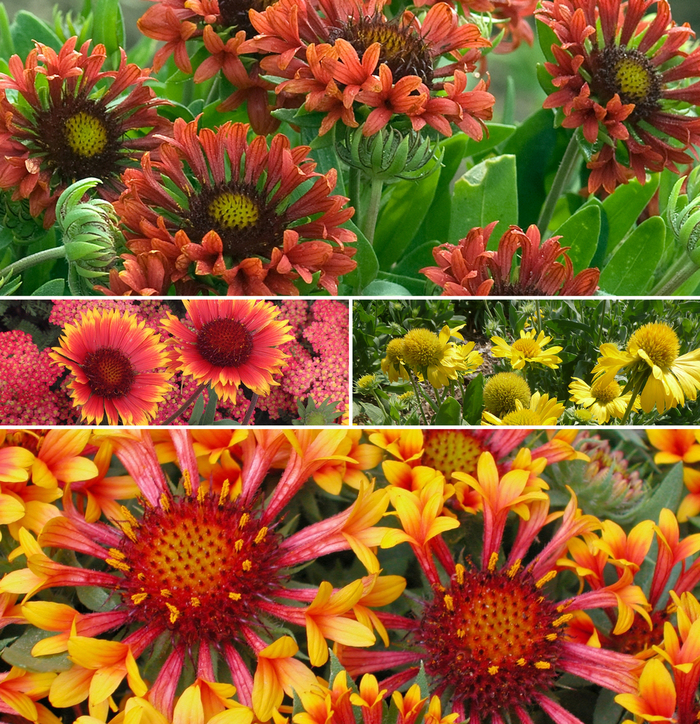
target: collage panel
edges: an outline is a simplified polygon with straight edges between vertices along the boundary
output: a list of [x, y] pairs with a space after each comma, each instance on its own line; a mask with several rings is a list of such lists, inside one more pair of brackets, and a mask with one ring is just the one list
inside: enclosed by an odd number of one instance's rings
[[2, 547], [6, 557], [0, 577], [3, 628], [0, 707], [4, 721], [91, 724], [137, 720], [162, 724], [241, 722], [367, 724], [368, 710], [390, 723], [471, 721], [570, 722], [626, 721], [642, 707], [659, 712], [678, 710], [680, 722], [696, 712], [695, 698], [674, 698], [677, 686], [695, 691], [700, 673], [688, 659], [696, 634], [700, 502], [697, 485], [700, 436], [688, 429], [538, 431], [493, 429], [395, 430], [191, 428], [117, 430], [97, 427], [78, 429], [16, 429], [1, 436], [0, 465]]
[[264, 425], [332, 425], [348, 423], [349, 306], [347, 300], [327, 299], [256, 300], [252, 299], [47, 299], [25, 298], [0, 301], [0, 426], [31, 425], [200, 425], [223, 424]]
[[355, 299], [353, 303], [353, 422], [360, 425], [427, 425], [586, 426], [617, 425], [644, 427], [652, 425], [687, 426], [700, 423], [700, 403], [696, 400], [700, 384], [700, 302], [687, 299], [469, 300], [461, 299]]

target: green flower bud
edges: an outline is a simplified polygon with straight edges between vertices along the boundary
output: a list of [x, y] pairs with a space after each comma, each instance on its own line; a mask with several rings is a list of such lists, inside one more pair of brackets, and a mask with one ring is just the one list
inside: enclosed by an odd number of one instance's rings
[[317, 406], [312, 397], [309, 397], [306, 403], [299, 401], [297, 406], [298, 410], [299, 418], [293, 421], [293, 425], [327, 425], [335, 423], [338, 417], [342, 415], [341, 411], [336, 409], [338, 403], [327, 398]]
[[420, 134], [412, 131], [405, 135], [393, 128], [385, 128], [369, 137], [363, 135], [363, 124], [355, 129], [346, 128], [345, 138], [336, 142], [336, 151], [343, 162], [350, 166], [359, 170], [366, 176], [374, 180], [390, 183], [400, 180], [418, 180], [427, 176], [435, 170], [439, 164], [427, 165], [434, 157], [434, 151], [429, 138], [422, 138]]
[[4, 227], [0, 233], [0, 242], [4, 235], [8, 234], [10, 242], [19, 245], [28, 245], [42, 238], [47, 232], [39, 221], [29, 213], [29, 203], [27, 199], [12, 200], [10, 193], [1, 193], [0, 198], [0, 227]]

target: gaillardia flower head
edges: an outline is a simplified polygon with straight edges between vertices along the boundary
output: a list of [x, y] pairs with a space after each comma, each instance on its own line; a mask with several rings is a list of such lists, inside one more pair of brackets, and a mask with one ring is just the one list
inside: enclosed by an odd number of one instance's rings
[[73, 324], [66, 324], [58, 347], [53, 347], [52, 359], [69, 370], [73, 378], [69, 384], [74, 405], [79, 405], [82, 417], [89, 423], [101, 423], [105, 415], [110, 425], [118, 425], [120, 418], [126, 425], [146, 425], [155, 415], [157, 406], [169, 388], [170, 373], [155, 370], [167, 366], [165, 347], [158, 335], [132, 314], [114, 309], [110, 310], [90, 310], [81, 314], [81, 320]]
[[480, 49], [490, 45], [474, 24], [461, 24], [456, 11], [442, 1], [431, 7], [422, 20], [408, 10], [389, 20], [383, 12], [384, 0], [321, 0], [317, 3], [304, 0], [283, 0], [270, 6], [263, 12], [251, 11], [251, 22], [259, 34], [243, 46], [261, 53], [271, 54], [260, 61], [262, 68], [273, 75], [288, 78], [277, 90], [304, 98], [306, 110], [325, 113], [319, 132], [324, 135], [340, 119], [347, 126], [357, 127], [355, 112], [363, 112], [363, 133], [369, 137], [385, 126], [395, 115], [406, 116], [415, 131], [429, 125], [449, 137], [452, 122], [471, 137], [482, 139], [483, 121], [491, 119], [494, 100], [482, 79], [473, 90], [467, 90], [467, 72], [473, 70], [480, 56]]
[[[87, 523], [65, 496], [63, 516], [53, 517], [36, 540], [23, 529], [20, 543], [29, 568], [8, 573], [0, 583], [0, 592], [30, 594], [60, 586], [67, 594], [73, 586], [99, 586], [109, 591], [114, 606], [107, 612], [79, 613], [51, 601], [25, 601], [24, 610], [28, 623], [58, 634], [44, 639], [33, 649], [34, 656], [68, 652], [73, 667], [57, 675], [48, 699], [57, 707], [73, 706], [89, 698], [89, 713], [105, 721], [110, 697], [125, 675], [137, 697], [147, 692], [136, 662], [157, 639], [164, 648], [164, 662], [149, 691], [149, 701], [167, 716], [172, 713], [177, 685], [187, 662], [193, 662], [199, 674], [212, 681], [212, 651], [217, 652], [218, 666], [227, 668], [242, 703], [253, 708], [258, 721], [267, 721], [289, 693], [314, 687], [317, 678], [295, 655], [299, 648], [291, 636], [271, 633], [280, 622], [305, 629], [311, 665], [323, 665], [329, 656], [326, 637], [346, 645], [369, 646], [376, 640], [371, 629], [357, 618], [366, 610], [360, 602], [369, 595], [387, 603], [399, 596], [403, 587], [397, 577], [378, 578], [378, 565], [371, 548], [378, 545], [386, 529], [374, 528], [388, 506], [388, 495], [363, 484], [353, 504], [336, 515], [286, 535], [278, 529], [280, 516], [296, 493], [320, 469], [355, 461], [338, 454], [345, 441], [345, 431], [261, 432], [218, 430], [174, 431], [155, 437], [148, 430], [110, 435], [116, 454], [141, 491], [139, 501], [122, 507], [120, 517], [110, 523]], [[326, 581], [317, 587], [299, 588], [288, 585], [293, 568], [324, 554], [352, 548], [374, 572], [337, 591]], [[41, 548], [74, 551], [86, 567], [61, 564], [48, 556]], [[179, 480], [171, 484], [159, 461], [159, 454], [177, 465]], [[99, 637], [118, 630], [124, 635], [117, 641]]]
[[29, 198], [31, 215], [36, 216], [45, 211], [44, 226], [48, 228], [55, 219], [55, 203], [61, 192], [72, 183], [88, 177], [97, 177], [103, 182], [97, 191], [109, 200], [115, 199], [123, 188], [119, 177], [126, 167], [137, 164], [144, 151], [155, 148], [159, 143], [153, 135], [169, 130], [170, 123], [157, 115], [156, 106], [165, 102], [156, 98], [152, 89], [144, 85], [151, 72], [126, 63], [126, 54], [121, 50], [121, 62], [117, 71], [100, 71], [107, 57], [104, 45], [97, 45], [91, 52], [87, 41], [76, 51], [76, 37], [66, 40], [58, 54], [48, 46], [37, 42], [24, 63], [16, 54], [9, 61], [10, 75], [0, 74], [0, 189], [13, 191], [13, 198]]
[[315, 272], [320, 272], [319, 285], [332, 293], [337, 293], [337, 277], [355, 269], [354, 249], [344, 244], [355, 241], [354, 233], [341, 227], [353, 214], [344, 197], [331, 195], [338, 173], [333, 169], [324, 175], [314, 171], [315, 163], [307, 157], [309, 146], [290, 147], [288, 137], [277, 133], [268, 144], [263, 136], [247, 142], [248, 124], [226, 123], [215, 131], [206, 128], [197, 133], [197, 123], [178, 119], [173, 126], [174, 139], [163, 139], [158, 163], [145, 154], [140, 169], [131, 169], [123, 175], [127, 189], [114, 205], [121, 218], [128, 248], [140, 257], [159, 250], [168, 260], [172, 282], [191, 279], [206, 280], [215, 292], [222, 291], [235, 295], [298, 294], [294, 279], [311, 283]]
[[642, 326], [631, 335], [625, 352], [620, 350], [614, 343], [601, 344], [599, 362], [593, 370], [594, 374], [601, 373], [600, 384], [604, 386], [610, 383], [621, 369], [626, 369], [630, 385], [642, 393], [640, 397], [642, 410], [648, 414], [655, 406], [660, 413], [685, 403], [686, 398], [695, 401], [700, 384], [700, 348], [679, 356], [680, 344], [677, 334], [668, 324], [652, 322]]
[[[396, 628], [409, 631], [404, 650], [389, 652], [344, 651], [340, 659], [351, 673], [381, 671], [390, 662], [410, 668], [380, 684], [380, 688], [395, 689], [416, 674], [422, 661], [432, 693], [443, 698], [443, 704], [460, 719], [494, 724], [509, 720], [530, 724], [533, 709], [545, 711], [557, 724], [570, 724], [576, 720], [551, 696], [559, 673], [569, 671], [616, 692], [632, 692], [637, 683], [633, 673], [639, 662], [631, 656], [574, 642], [566, 634], [566, 626], [576, 611], [586, 608], [602, 609], [615, 606], [617, 600], [606, 591], [586, 591], [560, 602], [550, 584], [559, 571], [559, 559], [566, 553], [568, 541], [601, 526], [595, 518], [581, 514], [573, 497], [550, 541], [533, 558], [530, 551], [549, 520], [549, 497], [536, 485], [530, 485], [530, 470], [515, 469], [500, 475], [492, 455], [483, 452], [478, 461], [476, 476], [455, 472], [452, 477], [472, 487], [481, 503], [484, 527], [480, 561], [454, 562], [441, 533], [459, 527], [459, 521], [441, 514], [444, 500], [452, 494], [443, 480], [434, 479], [419, 490], [393, 489], [389, 492], [402, 528], [387, 532], [381, 546], [390, 547], [408, 541], [431, 587], [418, 618], [395, 622]], [[507, 545], [504, 532], [508, 516], [515, 511], [521, 518], [513, 544]]]
[[520, 426], [556, 425], [559, 418], [564, 412], [565, 406], [555, 398], [550, 398], [548, 394], [542, 395], [538, 392], [534, 392], [528, 404], [523, 404], [520, 399], [515, 399], [515, 410], [507, 413], [500, 418], [485, 410], [482, 415], [482, 424]]
[[552, 338], [545, 335], [543, 331], [538, 332], [534, 329], [528, 331], [520, 330], [520, 338], [509, 344], [503, 338], [495, 336], [490, 339], [495, 345], [491, 351], [493, 356], [499, 358], [509, 358], [512, 368], [517, 370], [522, 369], [528, 364], [541, 364], [552, 369], [557, 369], [562, 359], [555, 354], [564, 348], [560, 346], [545, 348]]
[[407, 381], [411, 379], [404, 363], [404, 358], [405, 354], [403, 338], [396, 338], [389, 341], [386, 348], [385, 355], [381, 362], [381, 369], [388, 377], [390, 382], [396, 382], [400, 379]]
[[[644, 184], [647, 168], [657, 172], [666, 167], [677, 172], [677, 165], [693, 162], [687, 151], [700, 141], [700, 118], [693, 112], [700, 99], [700, 47], [686, 53], [680, 49], [695, 35], [687, 24], [679, 28], [672, 20], [670, 6], [666, 0], [593, 1], [571, 0], [544, 0], [536, 16], [554, 31], [559, 43], [551, 46], [553, 61], [545, 64], [556, 90], [545, 101], [545, 108], [562, 108], [564, 116], [562, 126], [570, 128], [581, 127], [587, 142], [597, 145], [597, 152], [589, 164], [592, 170], [588, 185], [591, 194], [602, 185], [608, 193], [634, 175]], [[653, 5], [655, 16], [645, 16]]]
[[483, 393], [483, 399], [485, 410], [497, 417], [501, 417], [516, 410], [516, 401], [520, 401], [523, 406], [529, 405], [532, 393], [526, 380], [519, 374], [512, 372], [502, 372], [492, 376], [485, 382]]
[[[425, 267], [419, 271], [443, 289], [442, 296], [548, 296], [557, 295], [590, 296], [598, 289], [599, 269], [588, 268], [574, 275], [572, 262], [566, 253], [568, 247], [562, 247], [557, 236], [541, 242], [540, 231], [533, 225], [525, 232], [517, 226], [512, 226], [500, 239], [497, 251], [488, 251], [487, 246], [490, 236], [498, 222], [493, 222], [484, 228], [475, 227], [457, 244], [441, 244], [433, 249], [433, 255], [438, 267]], [[520, 249], [521, 255], [515, 269], [513, 263]]]
[[[571, 400], [589, 410], [599, 424], [606, 424], [611, 418], [622, 419], [632, 398], [632, 392], [622, 394], [622, 387], [614, 379], [604, 385], [595, 377], [590, 386], [580, 378], [574, 377], [568, 388], [571, 393]], [[640, 406], [639, 401], [635, 400], [632, 410], [637, 410]]]
[[286, 321], [277, 319], [280, 311], [274, 304], [261, 300], [227, 300], [185, 300], [184, 303], [193, 328], [171, 315], [161, 323], [176, 339], [171, 340], [175, 367], [201, 384], [208, 383], [222, 399], [235, 402], [238, 388], [243, 385], [259, 395], [269, 394], [271, 385], [280, 384], [272, 378], [284, 368], [288, 356], [279, 347], [294, 338], [288, 333], [291, 328]]

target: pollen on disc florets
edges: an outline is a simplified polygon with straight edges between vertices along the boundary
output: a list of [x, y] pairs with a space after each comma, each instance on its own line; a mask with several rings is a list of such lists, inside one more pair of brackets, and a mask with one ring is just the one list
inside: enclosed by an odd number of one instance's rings
[[627, 351], [634, 356], [639, 350], [643, 350], [649, 357], [654, 364], [663, 369], [669, 368], [678, 357], [680, 349], [678, 337], [674, 330], [665, 323], [649, 323], [636, 330], [628, 342]]
[[94, 395], [108, 399], [120, 398], [128, 394], [131, 388], [135, 378], [134, 368], [129, 358], [119, 350], [107, 347], [103, 347], [87, 354], [81, 368], [87, 379], [90, 388]]
[[405, 352], [403, 339], [393, 339], [387, 344], [386, 353], [386, 357], [390, 363], [395, 364], [400, 361], [403, 361]]
[[509, 413], [502, 418], [503, 425], [524, 426], [537, 425], [542, 423], [540, 416], [537, 412], [528, 408], [524, 408]]
[[500, 417], [516, 410], [516, 400], [520, 401], [525, 408], [529, 405], [531, 397], [531, 391], [525, 379], [516, 373], [504, 372], [492, 376], [484, 385], [483, 398], [485, 409], [495, 416]]
[[509, 569], [497, 570], [493, 559], [490, 566], [484, 571], [470, 570], [459, 564], [449, 588], [435, 591], [435, 598], [425, 609], [416, 634], [425, 653], [425, 670], [434, 682], [434, 691], [439, 695], [446, 689], [452, 689], [454, 701], [465, 703], [465, 714], [478, 715], [480, 721], [492, 714], [516, 705], [528, 705], [535, 693], [550, 687], [556, 677], [555, 669], [562, 650], [561, 628], [570, 618], [542, 593], [542, 587], [554, 574], [536, 581], [528, 569], [522, 570], [518, 561]]
[[457, 430], [426, 430], [424, 434], [424, 452], [421, 460], [422, 464], [440, 471], [449, 482], [453, 472], [457, 471], [472, 474], [476, 473], [478, 460], [482, 452], [486, 449], [476, 437], [467, 431]]
[[197, 350], [204, 360], [217, 367], [238, 367], [246, 363], [253, 352], [253, 339], [247, 328], [239, 321], [228, 318], [220, 318], [209, 321], [198, 331], [196, 343]]
[[394, 82], [411, 74], [419, 77], [430, 88], [433, 80], [433, 63], [428, 47], [411, 26], [402, 26], [396, 21], [386, 21], [380, 14], [372, 16], [348, 20], [342, 28], [331, 28], [329, 34], [331, 42], [339, 38], [349, 41], [361, 60], [364, 53], [373, 43], [378, 42], [381, 46], [378, 64], [385, 63], [391, 71]]
[[433, 332], [424, 328], [417, 328], [409, 331], [403, 338], [403, 353], [405, 362], [409, 364], [412, 368], [419, 370], [424, 369], [430, 366], [439, 364], [442, 358], [442, 348], [438, 336]]
[[515, 340], [511, 346], [514, 349], [521, 353], [525, 359], [534, 359], [540, 353], [541, 349], [537, 342], [533, 339], [529, 338], [522, 338]]
[[221, 494], [200, 493], [181, 497], [163, 496], [160, 507], [148, 507], [139, 521], [125, 511], [125, 520], [119, 523], [126, 536], [119, 549], [112, 549], [108, 563], [123, 573], [123, 599], [134, 619], [160, 625], [187, 641], [237, 641], [241, 639], [241, 623], [255, 623], [259, 618], [258, 603], [270, 596], [281, 580], [279, 537], [260, 523], [254, 511], [229, 500], [226, 483]]
[[596, 380], [591, 386], [591, 394], [599, 403], [607, 404], [618, 398], [621, 393], [621, 388], [617, 381], [613, 380], [608, 384], [604, 386], [602, 385], [600, 380]]

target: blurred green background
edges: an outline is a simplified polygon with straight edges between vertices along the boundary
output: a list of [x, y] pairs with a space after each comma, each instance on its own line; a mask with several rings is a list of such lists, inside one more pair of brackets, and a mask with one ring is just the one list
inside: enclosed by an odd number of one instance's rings
[[[536, 80], [535, 72], [536, 64], [543, 60], [539, 49], [522, 46], [517, 52], [504, 56], [492, 54], [488, 59], [488, 69], [491, 80], [491, 90], [497, 98], [497, 103], [494, 113], [494, 121], [503, 121], [503, 104], [498, 102], [504, 98], [509, 76], [513, 79], [515, 90], [514, 118], [520, 121], [541, 107], [544, 95]], [[17, 10], [22, 9], [28, 10], [50, 23], [53, 16], [53, 8], [57, 7], [64, 12], [78, 9], [83, 5], [83, 0], [31, 0], [5, 0], [4, 4], [11, 20]], [[149, 0], [121, 0], [128, 47], [136, 43], [140, 37], [136, 24], [137, 19], [142, 15], [150, 4]], [[670, 0], [674, 20], [678, 23], [689, 22], [700, 34], [700, 0]], [[93, 0], [94, 4], [101, 0]]]

